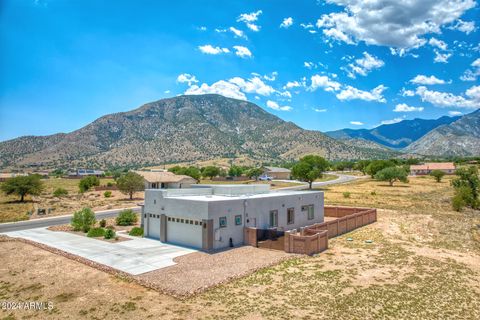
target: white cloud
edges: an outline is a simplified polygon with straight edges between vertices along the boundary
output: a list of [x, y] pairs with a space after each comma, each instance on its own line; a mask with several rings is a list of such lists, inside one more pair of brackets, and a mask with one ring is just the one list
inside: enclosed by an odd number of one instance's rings
[[431, 33], [441, 33], [441, 28], [453, 22], [463, 15], [463, 13], [476, 5], [475, 0], [427, 0], [391, 1], [373, 0], [369, 1], [359, 0], [327, 0], [327, 2], [336, 4], [344, 7], [344, 11], [324, 14], [318, 20], [316, 24], [318, 28], [322, 29], [324, 34], [328, 37], [348, 43], [357, 43], [362, 41], [368, 44], [390, 47], [405, 51], [422, 46], [426, 43], [424, 36]]
[[352, 100], [357, 99], [367, 101], [375, 101], [385, 103], [386, 101], [382, 94], [385, 89], [388, 89], [384, 85], [380, 85], [370, 91], [366, 91], [360, 90], [351, 86], [348, 86], [341, 91], [335, 96], [340, 100]]
[[472, 62], [471, 66], [474, 68], [470, 69], [467, 69], [464, 73], [460, 78], [463, 81], [476, 81], [476, 80], [480, 75], [480, 58], [477, 58], [476, 60]]
[[270, 76], [268, 75], [264, 75], [263, 78], [268, 81], [275, 81], [277, 76], [278, 76], [278, 72], [274, 71], [275, 72], [272, 72]]
[[303, 84], [297, 81], [290, 81], [282, 88], [285, 89], [289, 89], [297, 87], [299, 87], [303, 86]]
[[259, 94], [264, 96], [268, 96], [273, 93], [275, 93], [275, 89], [270, 86], [266, 84], [258, 77], [254, 77], [248, 80], [246, 80], [240, 77], [234, 77], [229, 80], [229, 82], [234, 84], [238, 86], [243, 92], [250, 93], [254, 93]]
[[415, 95], [415, 92], [411, 90], [408, 90], [404, 88], [402, 88], [401, 93], [402, 96], [405, 97], [411, 97]]
[[359, 126], [364, 125], [364, 123], [359, 121], [350, 121], [350, 124]]
[[234, 46], [233, 48], [236, 50], [235, 53], [238, 56], [242, 58], [251, 57], [252, 57], [252, 53], [251, 52], [247, 47], [241, 46]]
[[289, 18], [284, 18], [281, 24], [280, 25], [281, 28], [288, 28], [293, 25], [293, 18], [291, 17], [287, 17]]
[[457, 23], [449, 28], [453, 30], [457, 30], [466, 33], [467, 35], [472, 32], [476, 30], [475, 22], [473, 21], [469, 21], [469, 22], [458, 19]]
[[397, 112], [413, 112], [417, 111], [420, 112], [424, 110], [424, 108], [422, 107], [416, 107], [410, 106], [404, 103], [400, 103], [402, 104], [397, 104], [394, 110], [392, 111]]
[[172, 91], [168, 90], [165, 90], [164, 93], [166, 94], [168, 94]]
[[477, 59], [473, 62], [472, 62], [471, 66], [478, 68], [480, 68], [480, 58]]
[[185, 92], [186, 95], [191, 95], [214, 94], [219, 94], [231, 98], [242, 100], [247, 100], [245, 95], [238, 86], [232, 83], [222, 80], [214, 83], [210, 86], [204, 82], [201, 86], [195, 85], [190, 86]]
[[363, 58], [356, 59], [353, 63], [348, 64], [347, 68], [348, 77], [355, 78], [357, 74], [365, 76], [372, 70], [380, 68], [384, 66], [384, 61], [366, 52], [363, 52]]
[[268, 100], [266, 104], [267, 106], [268, 107], [274, 110], [283, 111], [290, 111], [293, 109], [289, 106], [279, 106], [278, 103], [274, 102], [275, 101]]
[[291, 93], [288, 91], [279, 92], [278, 90], [277, 94], [283, 97], [285, 97], [291, 99], [292, 97]]
[[314, 108], [313, 110], [316, 112], [320, 113], [327, 112], [327, 109]]
[[314, 91], [319, 88], [323, 88], [325, 91], [329, 91], [330, 92], [339, 90], [341, 88], [341, 84], [338, 82], [331, 80], [328, 76], [322, 75], [313, 75], [311, 78], [311, 84], [308, 88], [309, 91]]
[[463, 115], [463, 113], [458, 111], [450, 111], [447, 113], [451, 116], [459, 116]]
[[437, 39], [433, 37], [429, 40], [429, 44], [434, 47], [436, 47], [440, 49], [446, 51], [448, 47], [446, 43], [444, 41]]
[[476, 108], [480, 107], [480, 86], [473, 86], [465, 91], [465, 96], [455, 95], [451, 93], [428, 90], [425, 86], [421, 86], [416, 89], [416, 94], [420, 97], [422, 101], [431, 103], [433, 105], [439, 107], [446, 107], [469, 108]]
[[198, 48], [202, 53], [207, 54], [215, 55], [223, 53], [228, 53], [231, 51], [227, 48], [213, 47], [212, 45], [208, 44], [206, 44], [208, 45], [198, 46]]
[[308, 24], [302, 23], [301, 22], [300, 26], [305, 29], [311, 29], [315, 26], [311, 23], [306, 23]]
[[197, 28], [199, 31], [206, 31], [207, 29], [207, 27], [203, 26], [201, 26]]
[[399, 118], [393, 118], [395, 119], [381, 121], [382, 126], [383, 125], [394, 124], [402, 121], [403, 120], [405, 119], [403, 118], [397, 117]]
[[235, 28], [236, 27], [230, 27], [229, 30], [230, 31], [237, 37], [247, 39], [247, 38], [243, 31]]
[[244, 22], [249, 29], [256, 32], [260, 30], [260, 27], [254, 23], [254, 22], [258, 20], [258, 16], [262, 14], [262, 10], [258, 10], [258, 11], [250, 13], [244, 13], [240, 15], [237, 19], [238, 22]]
[[432, 75], [430, 76], [421, 75], [417, 75], [417, 76], [409, 81], [410, 82], [415, 84], [430, 85], [441, 84], [445, 84], [445, 81], [441, 79], [439, 79]]
[[197, 83], [198, 81], [194, 75], [191, 75], [187, 73], [182, 73], [184, 74], [180, 74], [177, 78], [177, 82], [182, 83], [187, 83], [190, 87], [193, 83]]
[[304, 67], [309, 69], [316, 68], [316, 64], [312, 62], [309, 62], [305, 61], [304, 63]]
[[434, 60], [435, 63], [448, 63], [448, 59], [453, 55], [450, 53], [442, 53], [437, 50], [434, 50], [435, 55]]

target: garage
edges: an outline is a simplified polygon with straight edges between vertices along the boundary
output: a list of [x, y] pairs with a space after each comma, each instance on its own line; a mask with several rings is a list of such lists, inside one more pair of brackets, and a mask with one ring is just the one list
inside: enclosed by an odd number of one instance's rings
[[174, 244], [191, 247], [198, 248], [202, 248], [202, 222], [195, 220], [181, 218], [167, 217], [167, 242]]
[[152, 214], [150, 214], [148, 222], [148, 237], [151, 238], [156, 239], [160, 239], [160, 215]]

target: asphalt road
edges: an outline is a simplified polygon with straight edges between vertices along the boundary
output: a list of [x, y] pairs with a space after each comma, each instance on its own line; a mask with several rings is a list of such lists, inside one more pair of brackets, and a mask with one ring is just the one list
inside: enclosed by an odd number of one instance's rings
[[[337, 176], [337, 179], [327, 181], [317, 182], [313, 182], [312, 187], [321, 187], [330, 185], [346, 183], [352, 181], [359, 179], [362, 179], [362, 177], [335, 173], [329, 173]], [[279, 180], [281, 181], [290, 182], [294, 182], [303, 183], [303, 185], [289, 187], [279, 188], [275, 190], [301, 190], [308, 189], [308, 183], [305, 183], [300, 181], [292, 180]]]
[[[7, 223], [0, 223], [0, 233], [24, 230], [50, 226], [57, 225], [67, 224], [71, 222], [72, 215], [65, 215], [61, 216], [57, 216], [41, 218], [29, 220]], [[115, 209], [95, 212], [97, 220], [113, 217], [117, 216], [119, 212], [126, 208], [121, 208], [119, 209]], [[139, 207], [133, 207], [129, 208], [136, 212], [140, 212], [141, 208]]]

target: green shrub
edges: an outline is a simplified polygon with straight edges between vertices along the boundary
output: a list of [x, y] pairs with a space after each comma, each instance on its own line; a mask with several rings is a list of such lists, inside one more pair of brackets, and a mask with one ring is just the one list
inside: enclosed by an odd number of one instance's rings
[[79, 189], [81, 193], [83, 193], [89, 190], [91, 187], [100, 185], [100, 180], [98, 177], [94, 176], [87, 176], [89, 177], [82, 178], [79, 183]]
[[105, 228], [106, 226], [106, 221], [107, 220], [103, 219], [99, 222], [100, 227]]
[[92, 228], [88, 231], [87, 236], [90, 237], [101, 237], [105, 235], [105, 230], [102, 228]]
[[107, 239], [111, 239], [116, 237], [116, 234], [114, 230], [112, 229], [108, 229], [108, 227], [105, 231], [104, 238]]
[[115, 184], [112, 182], [108, 182], [107, 185], [107, 187], [113, 187]]
[[433, 170], [432, 172], [431, 170], [430, 176], [434, 177], [436, 181], [437, 182], [441, 182], [441, 180], [445, 174], [446, 173], [440, 170]]
[[460, 212], [466, 205], [466, 203], [462, 196], [460, 194], [456, 194], [452, 199], [452, 206], [454, 210]]
[[105, 191], [104, 194], [105, 199], [106, 198], [110, 198], [112, 196], [112, 192], [110, 191]]
[[58, 188], [53, 192], [53, 196], [58, 197], [63, 197], [67, 195], [68, 195], [68, 191], [66, 189], [62, 188]]
[[116, 224], [120, 226], [127, 226], [135, 224], [137, 221], [137, 216], [131, 209], [127, 209], [120, 212], [116, 219]]
[[72, 216], [71, 224], [75, 231], [79, 231], [81, 230], [86, 233], [90, 230], [90, 228], [94, 225], [96, 221], [94, 212], [89, 208], [85, 208], [81, 210], [74, 213], [73, 218]]
[[376, 194], [376, 191], [372, 191], [370, 194], [373, 196], [377, 195]]
[[144, 232], [143, 228], [138, 227], [134, 227], [134, 229], [133, 227], [129, 233], [130, 236], [143, 236], [143, 232]]
[[343, 197], [346, 198], [350, 198], [351, 194], [350, 192], [343, 192]]

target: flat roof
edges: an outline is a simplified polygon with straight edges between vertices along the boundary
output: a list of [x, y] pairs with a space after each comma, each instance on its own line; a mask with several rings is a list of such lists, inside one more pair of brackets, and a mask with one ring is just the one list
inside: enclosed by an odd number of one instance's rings
[[272, 192], [265, 193], [251, 194], [234, 195], [228, 196], [230, 195], [207, 194], [201, 195], [173, 195], [163, 197], [169, 199], [178, 199], [190, 201], [203, 201], [207, 202], [224, 201], [234, 201], [252, 199], [271, 198], [287, 196], [314, 194], [319, 194], [324, 192], [320, 191], [270, 191]]

